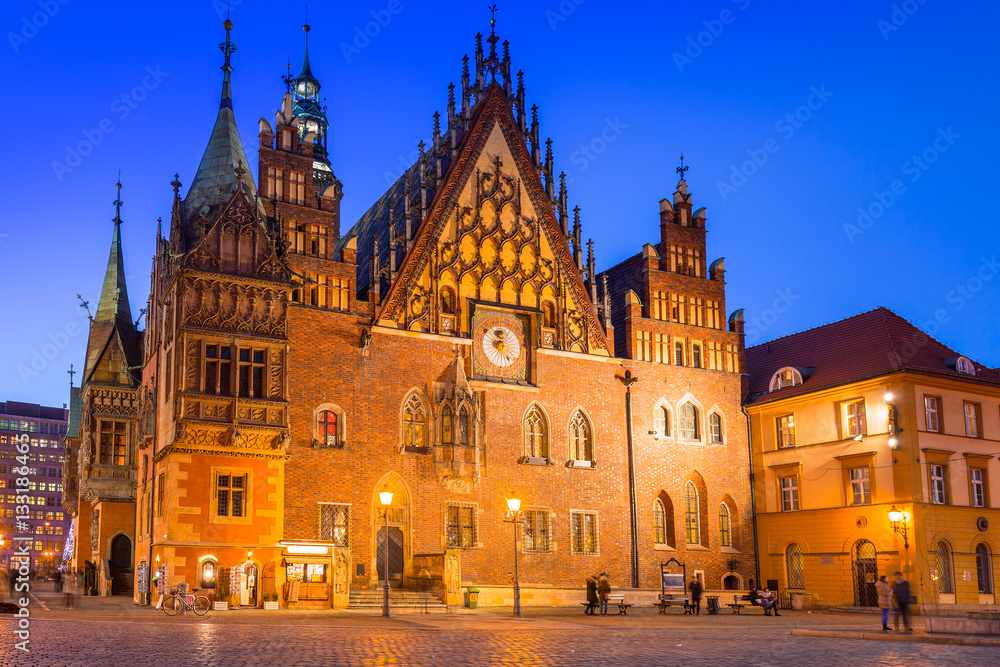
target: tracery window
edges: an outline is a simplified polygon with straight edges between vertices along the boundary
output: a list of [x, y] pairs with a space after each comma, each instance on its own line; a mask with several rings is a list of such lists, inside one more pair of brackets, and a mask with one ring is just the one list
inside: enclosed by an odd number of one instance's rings
[[549, 458], [548, 435], [548, 429], [546, 417], [538, 404], [531, 406], [525, 415], [523, 422], [524, 448], [524, 456], [530, 457]]
[[680, 407], [679, 424], [680, 436], [682, 439], [695, 440], [699, 439], [700, 435], [698, 426], [698, 411], [696, 407], [690, 403], [685, 403]]
[[453, 415], [450, 406], [446, 405], [442, 408], [441, 417], [441, 444], [454, 444]]
[[699, 500], [697, 490], [693, 482], [688, 481], [685, 485], [685, 529], [687, 545], [700, 544], [700, 529]]
[[577, 410], [571, 419], [570, 424], [570, 430], [569, 434], [570, 438], [571, 459], [585, 461], [593, 461], [593, 436], [591, 427], [589, 422], [584, 414], [581, 410]]
[[421, 448], [426, 446], [427, 413], [423, 401], [416, 393], [412, 393], [405, 402], [403, 410], [403, 433], [404, 447], [417, 447]]

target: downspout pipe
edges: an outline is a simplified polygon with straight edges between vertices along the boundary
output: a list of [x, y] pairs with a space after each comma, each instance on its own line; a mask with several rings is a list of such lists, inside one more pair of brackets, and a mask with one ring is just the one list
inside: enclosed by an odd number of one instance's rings
[[750, 495], [752, 525], [753, 543], [755, 562], [754, 575], [755, 573], [755, 583], [760, 587], [760, 556], [758, 548], [757, 517], [755, 498], [755, 482], [751, 424], [750, 414], [746, 409], [745, 405], [741, 405], [741, 410], [745, 416], [746, 420], [749, 463], [749, 473]]

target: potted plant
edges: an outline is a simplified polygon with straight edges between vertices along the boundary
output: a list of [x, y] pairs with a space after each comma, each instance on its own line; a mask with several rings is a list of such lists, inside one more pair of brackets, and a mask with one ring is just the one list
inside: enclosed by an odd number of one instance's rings
[[228, 610], [228, 603], [226, 599], [226, 593], [221, 584], [217, 588], [215, 594], [215, 599], [213, 603], [213, 610], [220, 611]]
[[[275, 610], [279, 609], [279, 603], [277, 599], [277, 594], [273, 594], [266, 592], [263, 593], [264, 607], [265, 610]], [[274, 598], [272, 602], [272, 597]]]

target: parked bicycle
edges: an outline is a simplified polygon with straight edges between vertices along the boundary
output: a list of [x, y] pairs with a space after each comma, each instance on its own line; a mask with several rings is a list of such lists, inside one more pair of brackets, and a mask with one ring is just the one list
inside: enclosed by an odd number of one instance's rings
[[206, 596], [201, 596], [195, 595], [198, 589], [195, 589], [186, 596], [182, 596], [179, 592], [177, 588], [172, 588], [170, 592], [171, 594], [164, 599], [162, 607], [165, 613], [169, 616], [174, 616], [183, 611], [191, 610], [197, 615], [202, 616], [206, 614], [212, 605]]

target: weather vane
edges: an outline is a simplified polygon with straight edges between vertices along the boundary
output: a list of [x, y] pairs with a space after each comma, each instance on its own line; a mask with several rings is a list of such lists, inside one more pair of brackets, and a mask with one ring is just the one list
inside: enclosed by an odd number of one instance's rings
[[290, 54], [286, 66], [287, 70], [287, 74], [281, 77], [281, 80], [285, 83], [286, 87], [286, 92], [290, 94], [293, 78], [290, 71], [291, 67], [290, 62]]
[[685, 178], [685, 173], [690, 167], [683, 165], [684, 157], [681, 153], [680, 160], [681, 165], [676, 168], [676, 172], [681, 175], [680, 176], [682, 180]]

